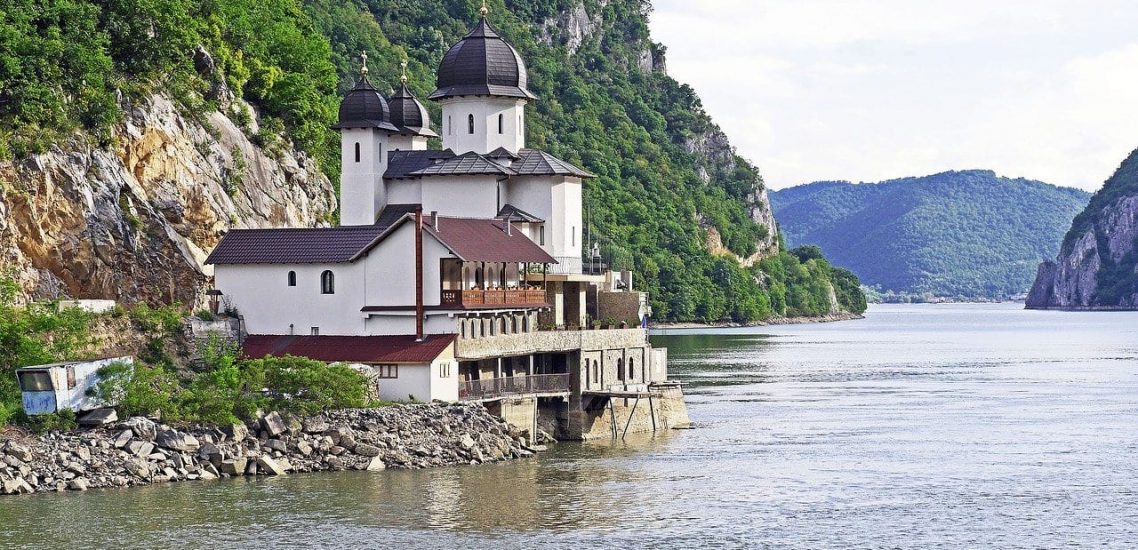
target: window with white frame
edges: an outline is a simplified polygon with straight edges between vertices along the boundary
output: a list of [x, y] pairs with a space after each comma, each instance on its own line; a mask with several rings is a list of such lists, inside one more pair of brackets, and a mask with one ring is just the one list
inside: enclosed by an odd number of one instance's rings
[[398, 365], [392, 364], [382, 364], [373, 366], [379, 378], [386, 378], [390, 379], [394, 378], [398, 378]]

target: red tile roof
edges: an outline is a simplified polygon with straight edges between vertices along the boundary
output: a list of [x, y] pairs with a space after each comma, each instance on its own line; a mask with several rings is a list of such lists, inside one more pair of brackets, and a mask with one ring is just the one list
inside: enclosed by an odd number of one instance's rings
[[517, 226], [513, 226], [509, 235], [506, 231], [507, 222], [496, 219], [457, 218], [440, 216], [437, 231], [431, 217], [424, 217], [424, 229], [434, 236], [445, 246], [461, 259], [465, 261], [548, 263], [558, 263], [555, 259], [522, 233]]
[[428, 363], [436, 358], [457, 339], [454, 334], [439, 335], [426, 335], [422, 342], [415, 342], [415, 335], [375, 336], [305, 336], [283, 335], [249, 335], [243, 343], [243, 354], [249, 358], [260, 358], [270, 355], [276, 356], [293, 355], [328, 362], [350, 362], [375, 364], [398, 363]]

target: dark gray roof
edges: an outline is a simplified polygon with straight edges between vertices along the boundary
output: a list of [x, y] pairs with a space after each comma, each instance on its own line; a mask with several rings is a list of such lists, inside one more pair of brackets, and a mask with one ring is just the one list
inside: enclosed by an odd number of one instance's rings
[[404, 216], [409, 214], [413, 214], [417, 209], [421, 208], [421, 204], [387, 204], [379, 215], [375, 225], [385, 229], [392, 226]]
[[541, 223], [545, 221], [508, 203], [501, 208], [497, 215], [497, 219], [514, 221], [515, 222]]
[[[391, 225], [354, 226], [331, 228], [233, 230], [224, 236], [205, 263], [216, 265], [343, 263], [356, 261], [403, 224], [413, 220], [412, 216], [402, 215]], [[472, 261], [488, 261], [558, 263], [551, 256], [519, 231], [507, 233], [508, 224], [505, 220], [489, 219], [440, 217], [436, 220], [429, 216], [424, 218], [424, 232], [431, 235], [461, 259]], [[419, 205], [392, 205], [402, 207]]]
[[206, 260], [205, 264], [286, 264], [341, 263], [353, 261], [362, 252], [366, 250], [390, 229], [399, 223], [409, 213], [413, 213], [419, 205], [393, 204], [385, 208], [374, 225], [336, 227], [332, 228], [235, 229], [228, 232], [220, 241]]
[[384, 179], [396, 179], [417, 177], [412, 173], [429, 166], [440, 160], [451, 158], [455, 156], [451, 150], [440, 150], [390, 151], [388, 157], [388, 166], [384, 174]]
[[356, 254], [383, 233], [384, 229], [379, 226], [350, 226], [330, 228], [233, 229], [224, 236], [207, 259], [206, 264], [295, 264], [318, 263], [341, 263], [350, 261]]
[[484, 17], [463, 39], [451, 47], [442, 60], [437, 73], [437, 90], [431, 94], [430, 99], [435, 100], [451, 97], [468, 95], [499, 96], [532, 99], [537, 99], [527, 88], [528, 76], [524, 62], [514, 48], [501, 38]]
[[518, 174], [514, 170], [503, 166], [484, 156], [473, 152], [470, 152], [443, 160], [439, 160], [423, 168], [409, 173], [410, 176], [461, 175], [502, 175], [509, 176]]
[[427, 109], [417, 100], [404, 83], [389, 102], [391, 113], [391, 123], [399, 128], [401, 132], [430, 137], [438, 137], [430, 128], [430, 121]]
[[[486, 155], [469, 152], [457, 156], [450, 150], [437, 151], [433, 150], [395, 151], [389, 152], [387, 169], [384, 174], [384, 179], [401, 179], [425, 176], [452, 175], [498, 175], [513, 176], [517, 175], [544, 176], [560, 175], [590, 178], [594, 175], [548, 153], [534, 149], [521, 149], [516, 157], [502, 147]], [[502, 162], [506, 159], [511, 159], [512, 163]]]
[[503, 159], [518, 160], [520, 157], [514, 153], [503, 147], [499, 147], [486, 155], [485, 156], [492, 159], [497, 160]]
[[377, 128], [393, 132], [400, 131], [391, 122], [391, 111], [388, 103], [371, 84], [364, 75], [357, 83], [355, 87], [346, 94], [339, 107], [338, 123], [332, 126], [336, 129], [357, 128]]
[[586, 171], [543, 151], [535, 149], [521, 149], [518, 154], [520, 159], [512, 164], [511, 168], [516, 171], [518, 175], [567, 175], [584, 178], [591, 178], [596, 176]]

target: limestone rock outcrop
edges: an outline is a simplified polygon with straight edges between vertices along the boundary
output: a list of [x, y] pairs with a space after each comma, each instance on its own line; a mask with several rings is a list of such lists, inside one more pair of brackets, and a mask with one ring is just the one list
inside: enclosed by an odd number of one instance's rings
[[1039, 266], [1037, 277], [1026, 302], [1028, 309], [1138, 309], [1138, 150], [1135, 150], [1092, 199], [1086, 210], [1076, 218], [1056, 260], [1045, 262]]
[[[134, 103], [124, 100], [124, 120], [114, 130], [108, 145], [94, 145], [89, 136], [79, 134], [45, 152], [0, 167], [0, 269], [14, 276], [28, 299], [64, 297], [113, 299], [129, 302], [202, 304], [202, 294], [212, 270], [203, 264], [209, 250], [230, 227], [312, 226], [329, 223], [335, 209], [335, 189], [310, 158], [286, 145], [267, 148], [256, 145], [249, 137], [257, 128], [243, 128], [218, 111], [192, 116], [179, 109], [168, 97], [158, 94]], [[239, 101], [232, 108], [251, 109]]]

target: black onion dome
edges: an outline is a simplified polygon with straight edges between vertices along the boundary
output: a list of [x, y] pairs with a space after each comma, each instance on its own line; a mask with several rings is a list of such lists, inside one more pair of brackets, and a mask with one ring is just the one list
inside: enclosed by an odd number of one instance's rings
[[405, 83], [400, 88], [392, 98], [389, 103], [391, 114], [391, 123], [403, 133], [409, 133], [422, 136], [433, 137], [438, 136], [430, 128], [429, 113], [422, 103], [417, 100], [407, 87]]
[[524, 62], [515, 49], [502, 39], [483, 16], [479, 24], [445, 54], [437, 73], [437, 90], [431, 94], [430, 99], [435, 100], [458, 96], [493, 96], [537, 99], [527, 88], [528, 76]]
[[365, 77], [361, 77], [356, 86], [346, 94], [340, 105], [338, 123], [332, 126], [336, 129], [355, 128], [377, 128], [394, 132], [399, 132], [398, 128], [391, 123], [391, 110], [388, 103]]

